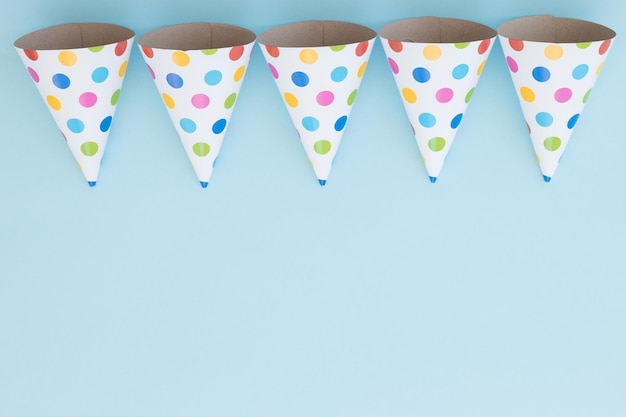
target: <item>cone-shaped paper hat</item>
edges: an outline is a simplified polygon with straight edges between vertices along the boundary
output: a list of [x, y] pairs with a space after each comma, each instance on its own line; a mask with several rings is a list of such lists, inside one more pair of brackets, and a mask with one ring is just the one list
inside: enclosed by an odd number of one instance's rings
[[210, 179], [215, 161], [219, 153], [236, 100], [242, 84], [256, 36], [253, 32], [240, 27], [217, 23], [199, 22], [171, 26], [155, 30], [141, 36], [138, 41], [142, 54], [180, 138], [187, 155], [202, 186], [206, 187]]
[[498, 32], [504, 54], [521, 106], [544, 179], [549, 182], [555, 171], [594, 84], [601, 70], [615, 34], [613, 30], [591, 22], [543, 15], [521, 18], [507, 22], [498, 27]]
[[134, 32], [127, 28], [115, 25], [99, 23], [71, 23], [47, 28], [26, 35], [15, 41], [14, 46], [41, 94], [89, 184], [93, 186], [96, 182], [123, 81], [134, 36]]
[[259, 36], [259, 42], [263, 53], [317, 177], [322, 186], [326, 183], [348, 119], [376, 37], [375, 32], [367, 27], [351, 23], [334, 21], [307, 21], [285, 25], [269, 30]]
[[496, 36], [495, 30], [483, 25], [465, 20], [431, 17], [419, 17], [400, 21], [384, 26], [379, 34], [405, 108], [411, 124], [431, 182], [435, 182], [440, 172], [485, 64]]

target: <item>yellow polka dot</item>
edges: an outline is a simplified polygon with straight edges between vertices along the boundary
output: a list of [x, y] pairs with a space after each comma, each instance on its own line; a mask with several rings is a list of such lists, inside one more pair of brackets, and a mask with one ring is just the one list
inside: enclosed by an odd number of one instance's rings
[[75, 53], [71, 51], [61, 51], [58, 56], [58, 59], [61, 64], [65, 66], [70, 66], [74, 65], [77, 61], [77, 57]]
[[190, 61], [190, 58], [188, 54], [182, 51], [174, 51], [172, 55], [172, 61], [177, 65], [183, 67], [188, 65]]
[[433, 61], [439, 59], [441, 56], [442, 52], [439, 46], [435, 45], [427, 45], [423, 50], [423, 54], [426, 59]]
[[284, 99], [287, 104], [288, 105], [293, 108], [297, 107], [298, 105], [298, 101], [295, 95], [292, 94], [288, 92], [284, 93]]
[[168, 108], [172, 109], [175, 107], [175, 103], [172, 97], [165, 93], [163, 93], [162, 96], [162, 98], [165, 104]]
[[365, 70], [367, 66], [367, 62], [366, 60], [359, 68], [357, 74], [357, 75], [360, 79], [364, 74]]
[[124, 77], [127, 68], [128, 62], [129, 61], [124, 61], [120, 67], [118, 71], [119, 78], [120, 77]]
[[62, 106], [60, 100], [54, 96], [50, 95], [49, 94], [46, 98], [46, 100], [49, 106], [54, 110], [60, 110]]
[[535, 155], [538, 163], [540, 164], [541, 162], [541, 160], [538, 154], [536, 153]]
[[417, 100], [417, 96], [415, 92], [412, 89], [408, 88], [403, 88], [402, 91], [402, 95], [405, 100], [410, 103], [415, 103]]
[[306, 64], [312, 64], [316, 62], [318, 58], [318, 55], [316, 51], [308, 48], [301, 51], [299, 56], [301, 61]]
[[480, 76], [484, 69], [485, 65], [487, 61], [485, 60], [483, 60], [481, 64], [479, 66], [477, 70], [477, 75]]
[[237, 82], [241, 80], [244, 75], [246, 67], [244, 66], [240, 66], [235, 72], [233, 77], [235, 82]]
[[523, 100], [527, 102], [533, 102], [535, 99], [535, 94], [532, 89], [531, 89], [527, 87], [521, 87], [520, 90], [520, 94]]
[[598, 67], [596, 71], [596, 76], [600, 76], [599, 75], [603, 68], [604, 62], [604, 60]]
[[549, 59], [553, 60], [557, 60], [561, 58], [563, 54], [563, 50], [561, 46], [553, 44], [548, 46], [547, 46], [544, 51], [545, 56]]

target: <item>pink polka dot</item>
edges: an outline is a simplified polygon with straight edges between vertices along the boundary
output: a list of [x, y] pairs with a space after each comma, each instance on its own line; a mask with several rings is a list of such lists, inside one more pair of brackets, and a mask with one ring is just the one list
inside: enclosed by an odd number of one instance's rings
[[37, 73], [33, 68], [29, 67], [27, 69], [30, 75], [34, 81], [34, 82], [38, 83], [40, 80], [40, 79]]
[[322, 91], [317, 95], [316, 99], [318, 104], [322, 106], [327, 106], [331, 104], [334, 100], [334, 96], [332, 92], [328, 91]]
[[86, 92], [86, 93], [81, 94], [79, 98], [79, 103], [84, 107], [89, 108], [95, 105], [97, 101], [97, 97], [94, 93], [90, 92]]
[[560, 103], [564, 103], [570, 100], [572, 96], [572, 91], [568, 88], [560, 88], [555, 92], [554, 97], [556, 101]]
[[518, 69], [518, 65], [517, 63], [512, 57], [508, 56], [507, 55], [506, 62], [507, 60], [507, 64], [511, 72], [516, 73], [517, 73]]
[[389, 63], [391, 69], [394, 74], [398, 74], [399, 70], [398, 64], [391, 58], [388, 59]]
[[454, 94], [452, 89], [448, 88], [442, 88], [437, 91], [435, 96], [437, 100], [441, 103], [447, 103], [453, 98]]
[[152, 78], [155, 79], [156, 77], [154, 72], [150, 65], [147, 65], [147, 67], [149, 71]]
[[277, 69], [270, 63], [268, 63], [268, 66], [274, 79], [278, 79], [279, 75]]
[[208, 96], [204, 94], [197, 94], [193, 96], [191, 100], [192, 104], [195, 108], [202, 109], [206, 108], [209, 104], [210, 100]]

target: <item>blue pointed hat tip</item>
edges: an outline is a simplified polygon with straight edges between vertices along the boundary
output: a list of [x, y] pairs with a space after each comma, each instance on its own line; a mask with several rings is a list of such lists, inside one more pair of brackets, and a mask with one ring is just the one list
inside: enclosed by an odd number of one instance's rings
[[96, 181], [88, 181], [88, 185], [91, 187], [94, 187], [96, 185]]
[[435, 183], [437, 181], [437, 177], [435, 177], [429, 176], [430, 181], [431, 183]]
[[200, 186], [201, 184], [202, 188], [207, 188], [208, 184], [208, 182], [206, 182], [200, 181]]
[[320, 179], [318, 180], [320, 185], [323, 186], [325, 186], [327, 181], [328, 180], [324, 180]]
[[543, 174], [543, 178], [546, 183], [549, 183], [551, 181], [551, 177], [544, 175]]

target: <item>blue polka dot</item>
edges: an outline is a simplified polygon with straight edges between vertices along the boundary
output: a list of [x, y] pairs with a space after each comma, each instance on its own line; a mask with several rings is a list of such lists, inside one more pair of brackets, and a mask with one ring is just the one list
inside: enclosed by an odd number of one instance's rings
[[553, 118], [551, 114], [546, 112], [539, 112], [535, 117], [535, 119], [538, 125], [543, 127], [547, 127], [553, 124]]
[[452, 129], [456, 129], [460, 124], [462, 120], [463, 116], [463, 114], [461, 113], [459, 113], [452, 119], [450, 125]]
[[334, 126], [335, 130], [339, 132], [345, 128], [348, 118], [348, 117], [344, 115], [344, 116], [341, 117], [336, 121]]
[[301, 72], [297, 71], [292, 74], [292, 80], [295, 85], [299, 87], [304, 87], [308, 85], [309, 83], [309, 79], [308, 75], [303, 72]]
[[167, 73], [166, 79], [167, 83], [173, 88], [177, 89], [182, 87], [183, 85], [183, 79], [177, 74], [173, 73], [169, 73], [168, 75]]
[[589, 69], [588, 65], [584, 64], [581, 64], [574, 68], [573, 73], [572, 71], [572, 76], [574, 79], [579, 80], [585, 77], [588, 73]]
[[424, 83], [428, 82], [430, 80], [431, 76], [430, 72], [425, 68], [422, 67], [418, 67], [413, 70], [413, 77], [417, 82]]
[[219, 84], [219, 83], [222, 79], [222, 73], [218, 70], [214, 70], [207, 72], [205, 75], [204, 80], [207, 85], [213, 86]]
[[548, 69], [544, 67], [538, 66], [533, 69], [532, 74], [534, 79], [539, 82], [544, 82], [549, 80], [551, 75], [549, 70]]
[[462, 79], [468, 74], [469, 70], [469, 66], [465, 64], [461, 64], [456, 66], [453, 70], [452, 74], [453, 78], [454, 78], [458, 80]]
[[55, 86], [60, 89], [65, 89], [69, 87], [70, 85], [70, 81], [69, 77], [63, 74], [56, 74], [52, 76], [52, 81]]
[[183, 131], [187, 133], [192, 133], [196, 131], [197, 127], [196, 123], [192, 120], [187, 118], [184, 118], [180, 120], [180, 125]]
[[420, 124], [424, 127], [428, 128], [433, 127], [436, 123], [436, 118], [433, 114], [427, 113], [423, 113], [419, 115], [418, 120]]
[[567, 123], [567, 127], [570, 129], [573, 129], [577, 122], [580, 116], [580, 114], [576, 114], [570, 118]]
[[105, 81], [108, 77], [109, 73], [108, 69], [105, 67], [100, 67], [95, 69], [92, 73], [92, 80], [97, 83], [101, 83]]
[[222, 133], [225, 130], [227, 122], [226, 119], [220, 119], [214, 123], [212, 127], [212, 130], [214, 134], [218, 134]]
[[302, 124], [305, 129], [312, 132], [317, 130], [318, 129], [320, 124], [318, 120], [314, 117], [307, 116], [302, 119]]
[[101, 132], [106, 132], [110, 129], [112, 121], [112, 116], [107, 116], [107, 117], [103, 119], [100, 125], [100, 128]]
[[335, 82], [340, 82], [344, 80], [347, 76], [348, 72], [347, 68], [343, 66], [340, 66], [336, 68], [331, 72], [331, 79]]
[[80, 133], [84, 130], [85, 126], [83, 122], [81, 120], [73, 118], [74, 119], [69, 119], [67, 122], [67, 126], [70, 131], [74, 133]]

